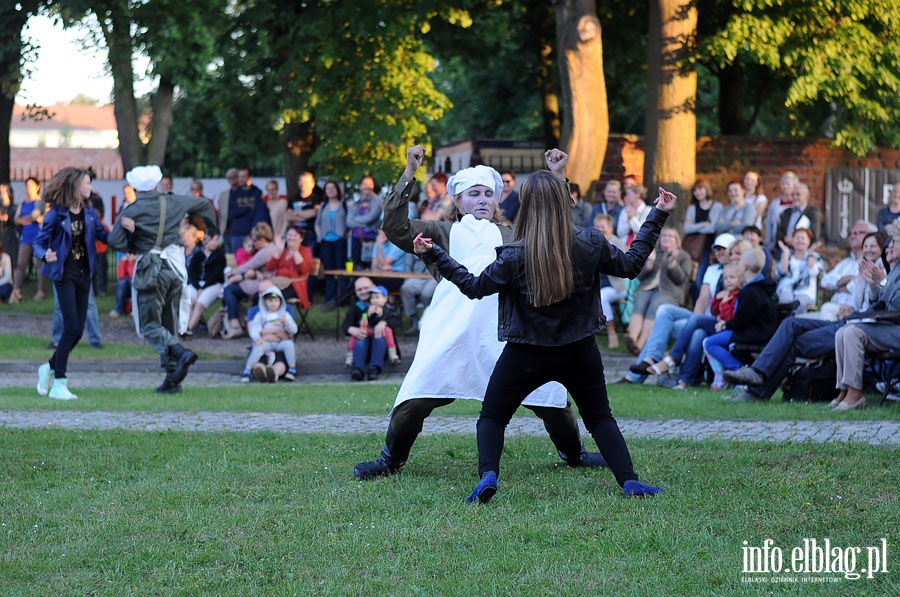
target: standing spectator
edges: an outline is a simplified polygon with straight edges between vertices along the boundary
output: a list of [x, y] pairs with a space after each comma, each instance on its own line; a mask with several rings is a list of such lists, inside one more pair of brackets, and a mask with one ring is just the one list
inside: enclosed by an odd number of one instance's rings
[[267, 207], [274, 234], [276, 238], [283, 238], [287, 230], [288, 223], [286, 218], [287, 204], [287, 200], [279, 195], [279, 186], [277, 181], [273, 179], [268, 181], [265, 186], [266, 195], [263, 198]]
[[286, 218], [289, 224], [297, 226], [302, 230], [304, 237], [304, 245], [315, 249], [319, 240], [315, 230], [315, 224], [318, 212], [324, 200], [324, 195], [321, 189], [317, 186], [314, 174], [310, 171], [306, 170], [299, 175], [298, 182], [298, 196], [294, 198], [286, 214]]
[[514, 173], [510, 171], [503, 171], [501, 175], [503, 186], [499, 202], [499, 206], [501, 213], [501, 224], [509, 226], [514, 225], [515, 221], [520, 205], [518, 193], [515, 189], [516, 182], [516, 178]]
[[876, 224], [878, 231], [887, 234], [886, 230], [888, 225], [900, 217], [900, 182], [896, 182], [893, 186], [890, 196], [888, 205], [880, 209], [876, 218]]
[[91, 176], [85, 169], [68, 167], [59, 171], [50, 181], [45, 196], [51, 207], [47, 213], [42, 227], [33, 242], [35, 256], [45, 263], [42, 268], [45, 275], [53, 281], [62, 313], [64, 329], [58, 345], [48, 362], [39, 366], [38, 393], [55, 399], [70, 400], [78, 397], [68, 390], [67, 367], [70, 352], [79, 342], [84, 330], [91, 288], [92, 270], [95, 263], [95, 240], [106, 241], [108, 235], [95, 211], [86, 203], [91, 193]]
[[437, 172], [432, 175], [427, 185], [428, 188], [427, 193], [431, 198], [423, 207], [420, 218], [425, 221], [440, 221], [446, 219], [452, 208], [452, 198], [447, 192], [448, 175], [443, 172]]
[[728, 205], [724, 206], [717, 221], [716, 230], [719, 233], [729, 233], [736, 236], [741, 234], [741, 231], [747, 226], [753, 225], [756, 219], [756, 212], [753, 206], [746, 203], [744, 195], [744, 188], [741, 182], [737, 181], [733, 181], [728, 184], [727, 190], [730, 201]]
[[[716, 225], [723, 209], [722, 205], [714, 201], [712, 190], [708, 182], [704, 180], [697, 180], [692, 187], [692, 200], [687, 209], [684, 224], [685, 235], [700, 235], [699, 240], [702, 244], [695, 280], [690, 285], [692, 300], [697, 301], [705, 273], [709, 265], [713, 242], [716, 236]], [[698, 239], [696, 236], [691, 239]]]
[[4, 301], [8, 299], [12, 292], [12, 288], [13, 274], [10, 256], [4, 251], [4, 246], [2, 240], [0, 240], [0, 301]]
[[[100, 241], [96, 241], [96, 261], [94, 271], [94, 295], [101, 297], [105, 297], [107, 292], [108, 282], [108, 268], [109, 266], [107, 256], [108, 248], [106, 244]], [[102, 198], [97, 192], [92, 192], [88, 202], [94, 209], [97, 213], [104, 228], [108, 231], [109, 228], [105, 220], [105, 206]]]
[[229, 188], [219, 193], [217, 202], [218, 212], [218, 220], [220, 236], [224, 242], [226, 253], [232, 254], [236, 251], [231, 249], [228, 240], [230, 233], [228, 229], [228, 219], [230, 198], [237, 189], [239, 183], [238, 172], [237, 168], [231, 168], [226, 171], [226, 181], [228, 182]]
[[238, 170], [238, 187], [230, 196], [228, 214], [228, 225], [229, 235], [227, 243], [233, 253], [240, 248], [244, 239], [255, 225], [261, 222], [268, 222], [268, 212], [262, 199], [262, 191], [252, 183], [250, 168], [244, 167]]
[[623, 209], [622, 194], [622, 186], [620, 182], [616, 180], [610, 180], [605, 184], [601, 195], [598, 185], [595, 191], [594, 202], [592, 213], [592, 221], [596, 222], [596, 216], [601, 213], [608, 215], [612, 218], [614, 230], [618, 219], [619, 215]]
[[19, 236], [19, 232], [16, 226], [15, 221], [16, 206], [14, 200], [14, 194], [11, 186], [7, 184], [0, 184], [0, 240], [5, 248], [5, 253], [14, 265], [17, 263]]
[[109, 317], [113, 318], [117, 318], [121, 315], [130, 312], [128, 306], [131, 301], [131, 281], [133, 277], [135, 260], [136, 256], [132, 253], [121, 253], [117, 266], [116, 300], [114, 308], [109, 312]]
[[579, 185], [576, 183], [571, 183], [568, 185], [570, 195], [573, 201], [572, 209], [575, 226], [584, 227], [592, 227], [593, 222], [591, 220], [592, 206], [583, 200]]
[[190, 195], [196, 197], [200, 198], [204, 198], [210, 201], [214, 208], [218, 218], [218, 211], [216, 207], [215, 201], [211, 198], [204, 195], [204, 187], [202, 182], [198, 179], [193, 179], [190, 184]]
[[163, 175], [158, 166], [139, 166], [128, 172], [126, 178], [139, 194], [136, 201], [125, 208], [109, 236], [109, 243], [112, 248], [137, 254], [133, 286], [136, 291], [137, 324], [139, 333], [160, 357], [160, 364], [166, 372], [165, 381], [155, 390], [160, 393], [178, 393], [191, 365], [197, 361], [197, 355], [181, 345], [176, 334], [178, 307], [186, 274], [183, 249], [178, 245], [181, 223], [186, 215], [202, 217], [207, 235], [217, 235], [216, 216], [212, 204], [205, 199], [153, 192]]
[[781, 216], [784, 211], [793, 205], [792, 195], [795, 186], [799, 184], [799, 179], [795, 173], [788, 171], [781, 176], [780, 183], [780, 187], [781, 195], [770, 203], [766, 213], [765, 226], [765, 247], [770, 253], [774, 254], [779, 239], [777, 230], [779, 221]]
[[[329, 180], [324, 187], [324, 191], [327, 201], [320, 209], [316, 218], [315, 229], [316, 235], [320, 240], [319, 248], [322, 264], [326, 270], [335, 270], [343, 268], [347, 253], [347, 209], [343, 199], [342, 188], [334, 181]], [[336, 308], [338, 297], [344, 294], [344, 282], [339, 283], [338, 278], [329, 275], [325, 280], [325, 302], [319, 307], [320, 311], [328, 312]]]
[[[29, 177], [26, 181], [26, 188], [27, 198], [18, 205], [15, 218], [16, 225], [20, 227], [19, 250], [13, 290], [10, 299], [10, 303], [20, 303], [23, 299], [21, 290], [33, 257], [33, 244], [41, 227], [46, 209], [46, 205], [40, 196], [40, 183], [35, 177]], [[33, 299], [37, 301], [42, 300], [46, 297], [45, 283], [46, 277], [38, 272], [38, 291]]]
[[173, 190], [173, 180], [171, 175], [165, 174], [161, 179], [159, 183], [159, 189], [161, 193], [172, 194]]
[[764, 193], [760, 181], [759, 173], [755, 171], [747, 171], [743, 178], [743, 185], [745, 202], [749, 205], [753, 206], [756, 214], [756, 218], [753, 225], [761, 229], [763, 225], [763, 219], [768, 203], [768, 198]]
[[371, 176], [366, 175], [359, 180], [359, 196], [348, 209], [347, 216], [347, 224], [350, 234], [350, 255], [355, 267], [367, 270], [371, 265], [374, 246], [382, 213], [382, 201], [374, 192], [375, 182]]

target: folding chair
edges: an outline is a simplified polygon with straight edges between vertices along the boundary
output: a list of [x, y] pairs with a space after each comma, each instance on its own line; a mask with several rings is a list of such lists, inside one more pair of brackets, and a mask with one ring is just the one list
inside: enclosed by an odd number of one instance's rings
[[[314, 335], [308, 322], [308, 317], [310, 309], [306, 309], [301, 306], [299, 299], [292, 298], [287, 301], [293, 308], [298, 327], [298, 333], [305, 333], [309, 336], [311, 340], [315, 341]], [[318, 258], [314, 258], [307, 279], [312, 278], [319, 278], [321, 274], [321, 260]]]
[[900, 385], [900, 352], [891, 351], [881, 354], [871, 354], [867, 355], [871, 360], [874, 371], [878, 377], [880, 382], [884, 384], [881, 397], [878, 403], [880, 407], [888, 400], [900, 400], [897, 390]]

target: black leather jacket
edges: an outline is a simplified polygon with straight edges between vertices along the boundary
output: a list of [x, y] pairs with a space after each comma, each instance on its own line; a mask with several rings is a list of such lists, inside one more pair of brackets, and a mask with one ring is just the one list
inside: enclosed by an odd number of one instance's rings
[[623, 278], [634, 278], [642, 270], [645, 261], [654, 247], [668, 214], [655, 208], [648, 215], [629, 251], [623, 252], [608, 242], [600, 232], [591, 228], [576, 228], [573, 258], [574, 292], [566, 299], [545, 307], [535, 307], [531, 304], [525, 279], [524, 248], [519, 241], [497, 248], [498, 258], [476, 277], [436, 245], [422, 258], [428, 263], [434, 264], [443, 276], [458, 286], [463, 294], [473, 300], [499, 292], [499, 317], [498, 336], [501, 341], [544, 346], [559, 346], [571, 343], [600, 332], [605, 324], [600, 308], [599, 277], [601, 273]]

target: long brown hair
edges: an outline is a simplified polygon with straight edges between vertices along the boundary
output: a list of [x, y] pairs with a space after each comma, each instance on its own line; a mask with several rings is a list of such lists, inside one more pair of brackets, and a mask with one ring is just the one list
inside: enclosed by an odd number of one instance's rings
[[42, 199], [50, 205], [54, 207], [58, 206], [70, 209], [79, 205], [83, 204], [83, 200], [77, 197], [76, 188], [80, 183], [84, 176], [91, 176], [87, 169], [73, 167], [66, 167], [56, 173], [46, 185], [42, 194]]
[[543, 307], [563, 300], [573, 293], [574, 283], [571, 253], [574, 242], [574, 223], [572, 211], [572, 200], [563, 181], [551, 172], [542, 170], [532, 173], [523, 184], [520, 191], [521, 204], [515, 230], [515, 239], [523, 241], [525, 254], [525, 267], [526, 281], [532, 304], [536, 307]]

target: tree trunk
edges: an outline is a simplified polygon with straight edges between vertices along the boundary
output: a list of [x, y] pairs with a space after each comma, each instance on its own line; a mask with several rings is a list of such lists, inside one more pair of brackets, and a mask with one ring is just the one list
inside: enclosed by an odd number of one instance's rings
[[11, 122], [15, 100], [14, 97], [10, 97], [0, 90], [0, 183], [10, 182], [11, 164], [10, 134]]
[[14, 107], [15, 99], [22, 81], [21, 67], [22, 49], [22, 30], [26, 23], [30, 13], [25, 7], [16, 6], [12, 3], [0, 10], [0, 15], [4, 24], [5, 41], [0, 46], [0, 183], [10, 182], [11, 163], [10, 140], [11, 121]]
[[560, 85], [563, 97], [563, 115], [561, 145], [569, 155], [567, 170], [568, 177], [586, 191], [592, 182], [599, 177], [603, 165], [609, 132], [609, 123], [607, 99], [603, 65], [601, 31], [600, 23], [596, 15], [596, 6], [594, 0], [565, 0], [556, 3], [557, 47], [560, 69]]
[[169, 79], [162, 76], [153, 103], [153, 114], [151, 136], [147, 148], [147, 162], [163, 167], [165, 163], [165, 158], [168, 139], [173, 120], [174, 96], [174, 86]]
[[744, 99], [743, 78], [743, 68], [735, 63], [723, 67], [718, 71], [719, 91], [718, 105], [720, 133], [724, 135], [746, 135], [749, 129], [749, 125], [743, 114]]
[[313, 121], [292, 122], [285, 125], [283, 138], [284, 144], [284, 158], [285, 178], [288, 198], [298, 195], [298, 179], [301, 172], [307, 169], [309, 157], [315, 149], [315, 138], [312, 131], [313, 127]]
[[98, 9], [97, 17], [108, 48], [108, 59], [114, 83], [113, 94], [115, 115], [119, 139], [119, 150], [125, 172], [143, 163], [143, 147], [139, 135], [138, 122], [139, 116], [135, 99], [133, 85], [134, 75], [132, 61], [133, 50], [130, 29], [131, 22], [129, 16], [127, 2], [111, 2], [105, 12]]
[[697, 81], [696, 72], [687, 61], [696, 39], [697, 11], [693, 0], [651, 0], [649, 16], [648, 96], [646, 117], [644, 185], [649, 188], [649, 196], [655, 197], [658, 185], [678, 194], [679, 200], [673, 223], [681, 223], [689, 201], [687, 193], [696, 179], [696, 103]]

